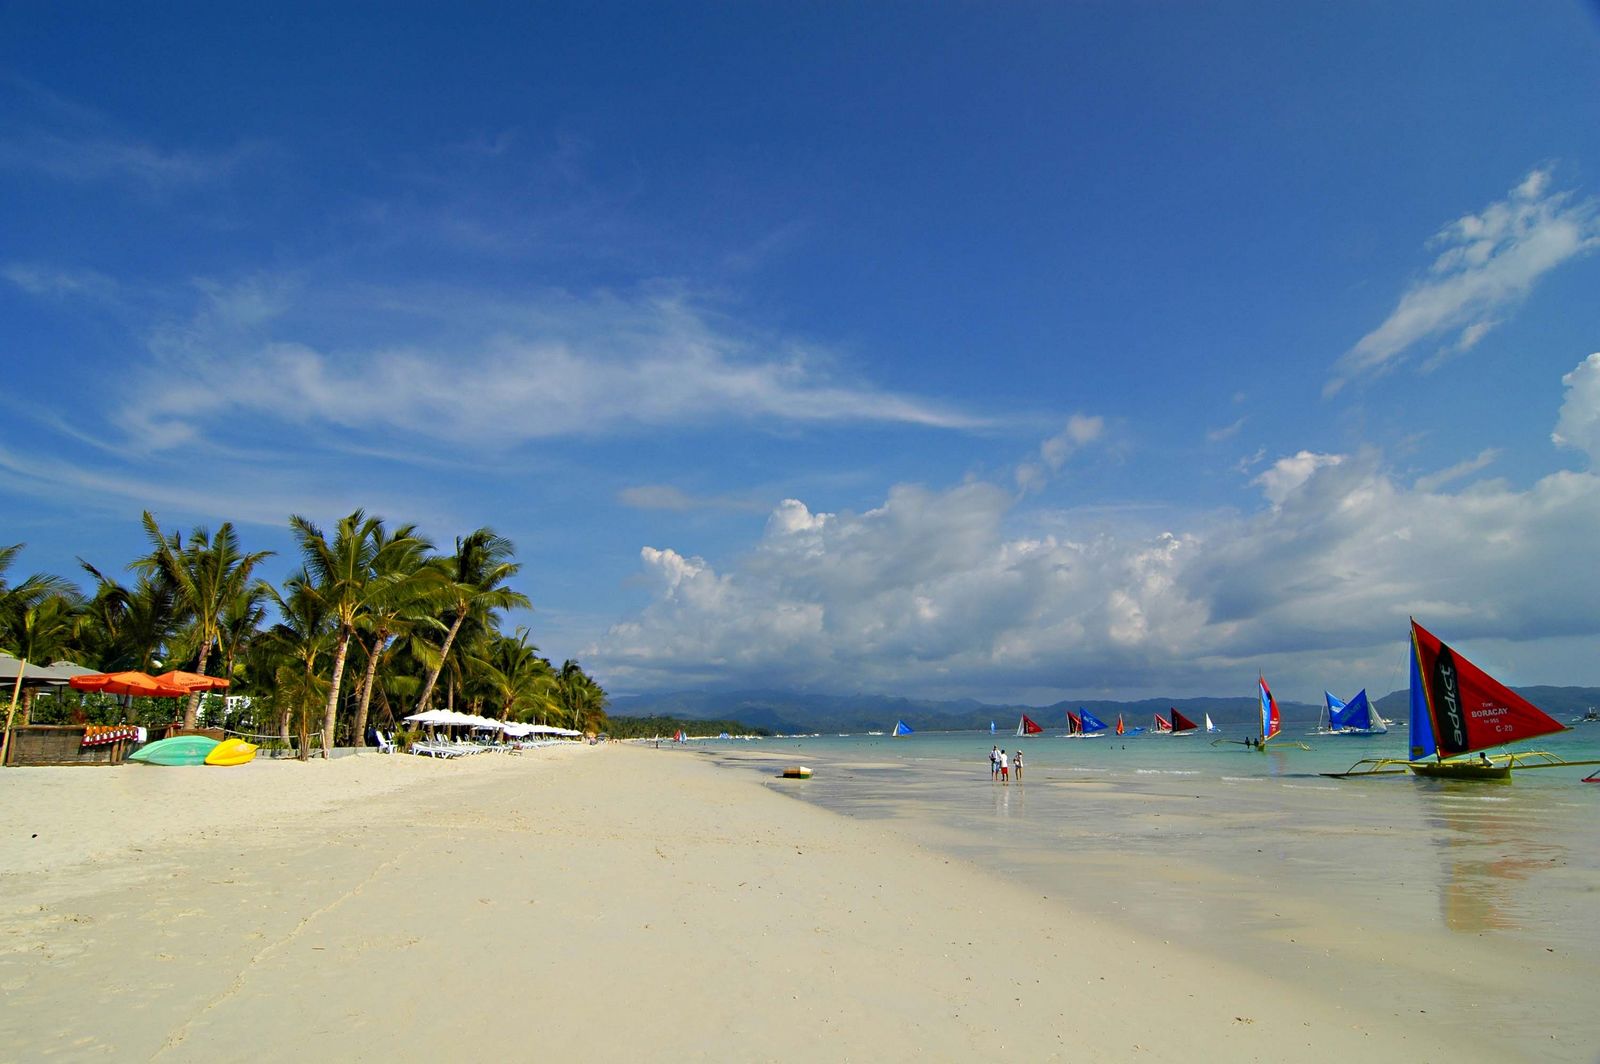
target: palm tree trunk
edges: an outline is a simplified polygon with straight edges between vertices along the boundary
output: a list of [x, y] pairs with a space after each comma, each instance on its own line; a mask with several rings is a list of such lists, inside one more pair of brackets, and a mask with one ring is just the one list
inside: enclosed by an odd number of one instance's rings
[[453, 623], [441, 648], [439, 665], [431, 671], [417, 703], [417, 711], [422, 712], [428, 708], [431, 697], [443, 668], [453, 641], [463, 624], [466, 616], [466, 611], [462, 608]]
[[334, 738], [334, 733], [343, 672], [345, 665], [350, 637], [350, 632], [348, 628], [341, 627], [337, 643], [328, 699], [325, 707], [322, 743], [322, 751], [325, 759], [330, 759]]
[[372, 690], [374, 685], [379, 655], [387, 637], [387, 632], [381, 628], [376, 633], [369, 654], [369, 658], [360, 689], [359, 702], [354, 727], [354, 744], [358, 750], [365, 746], [365, 734]]
[[[202, 692], [197, 689], [191, 693], [185, 710], [184, 721], [184, 730], [190, 730], [196, 726], [199, 704]], [[197, 673], [205, 675], [207, 661], [212, 643], [212, 639], [208, 638], [203, 641], [197, 664]]]

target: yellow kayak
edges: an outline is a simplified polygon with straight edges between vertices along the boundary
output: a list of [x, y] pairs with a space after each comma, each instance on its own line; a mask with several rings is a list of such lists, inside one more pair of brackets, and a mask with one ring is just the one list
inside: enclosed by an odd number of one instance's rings
[[219, 743], [205, 758], [205, 765], [222, 766], [240, 765], [252, 761], [257, 751], [257, 746], [238, 739], [228, 739]]

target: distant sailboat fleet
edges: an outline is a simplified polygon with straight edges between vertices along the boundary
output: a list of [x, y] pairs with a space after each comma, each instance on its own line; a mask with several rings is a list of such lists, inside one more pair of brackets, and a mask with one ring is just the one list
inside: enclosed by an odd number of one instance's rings
[[[1407, 758], [1366, 758], [1341, 773], [1322, 773], [1335, 778], [1401, 774], [1457, 780], [1509, 780], [1515, 770], [1600, 765], [1600, 760], [1569, 761], [1546, 751], [1487, 751], [1525, 740], [1565, 731], [1569, 728], [1506, 687], [1411, 620], [1409, 720], [1403, 723], [1409, 739]], [[1173, 706], [1166, 714], [1154, 713], [1151, 728], [1129, 725], [1120, 712], [1113, 727], [1083, 707], [1066, 711], [1066, 729], [1060, 738], [1089, 739], [1112, 733], [1125, 739], [1148, 731], [1156, 736], [1187, 736], [1221, 731], [1207, 712], [1201, 725]], [[1313, 736], [1385, 736], [1396, 723], [1381, 716], [1363, 688], [1347, 702], [1325, 690], [1323, 712]], [[1257, 694], [1260, 710], [1260, 735], [1242, 739], [1216, 738], [1211, 745], [1232, 744], [1263, 752], [1293, 747], [1312, 749], [1304, 743], [1283, 738], [1282, 714], [1264, 675], [1258, 675]], [[1013, 735], [1028, 739], [1045, 733], [1045, 728], [1025, 713], [1021, 715]], [[1600, 722], [1600, 713], [1592, 709], [1573, 724]], [[909, 736], [914, 730], [900, 719], [891, 734]], [[1593, 773], [1583, 782], [1600, 782], [1600, 773]], [[990, 734], [996, 733], [996, 722], [990, 721]]]

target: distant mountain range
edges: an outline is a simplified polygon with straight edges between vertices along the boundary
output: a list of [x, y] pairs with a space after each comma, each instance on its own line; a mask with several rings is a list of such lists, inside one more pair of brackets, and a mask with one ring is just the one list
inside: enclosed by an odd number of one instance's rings
[[[986, 730], [992, 720], [999, 730], [1012, 731], [1024, 713], [1048, 730], [1065, 729], [1067, 711], [1083, 708], [1111, 724], [1120, 713], [1130, 726], [1150, 725], [1156, 712], [1165, 715], [1174, 707], [1199, 723], [1207, 713], [1221, 730], [1244, 732], [1258, 730], [1259, 706], [1255, 697], [1154, 699], [1126, 702], [1102, 700], [1064, 700], [1045, 707], [986, 703], [975, 700], [938, 701], [874, 695], [835, 696], [776, 691], [693, 691], [617, 697], [608, 706], [612, 715], [635, 717], [657, 715], [699, 720], [733, 720], [781, 734], [889, 731], [899, 719], [918, 731]], [[1535, 686], [1514, 689], [1563, 723], [1600, 703], [1600, 688]], [[1280, 713], [1286, 730], [1310, 730], [1320, 718], [1322, 706], [1279, 700]], [[1375, 700], [1379, 713], [1392, 720], [1405, 720], [1408, 713], [1408, 692], [1400, 689]]]

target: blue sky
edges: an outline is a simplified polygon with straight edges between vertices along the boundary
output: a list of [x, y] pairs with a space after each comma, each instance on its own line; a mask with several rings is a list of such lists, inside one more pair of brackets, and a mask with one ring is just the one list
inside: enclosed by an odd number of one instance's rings
[[329, 524], [356, 507], [419, 524], [440, 543], [485, 524], [517, 543], [535, 642], [552, 658], [579, 657], [616, 693], [717, 685], [1012, 699], [1249, 693], [1259, 668], [1288, 699], [1399, 688], [1409, 613], [1511, 683], [1598, 684], [1600, 431], [1600, 12], [1581, 3], [1118, 4], [483, 5], [464, 15], [425, 5], [282, 5], [248, 17], [212, 5], [0, 6], [0, 483], [1, 541], [28, 543], [18, 568], [78, 575], [75, 557], [115, 569], [141, 551], [140, 510], [174, 529], [234, 520], [277, 578], [290, 571], [289, 512]]

